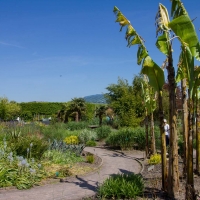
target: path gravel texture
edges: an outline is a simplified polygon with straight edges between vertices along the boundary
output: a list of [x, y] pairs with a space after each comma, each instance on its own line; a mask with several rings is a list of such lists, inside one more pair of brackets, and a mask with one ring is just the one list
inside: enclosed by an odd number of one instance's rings
[[99, 147], [87, 147], [83, 150], [90, 152], [99, 156], [102, 160], [102, 164], [100, 168], [96, 171], [83, 176], [79, 176], [75, 178], [69, 178], [64, 182], [60, 183], [49, 184], [42, 186], [36, 186], [30, 189], [26, 190], [19, 190], [15, 189], [7, 190], [0, 190], [0, 200], [80, 200], [83, 198], [89, 197], [95, 195], [97, 188], [98, 184], [102, 183], [106, 178], [113, 174], [122, 173], [129, 173], [133, 172], [136, 173], [140, 173], [141, 169], [142, 169], [141, 165], [138, 161], [138, 159], [143, 159], [145, 153], [138, 151], [125, 152], [117, 151], [113, 151], [109, 150]]

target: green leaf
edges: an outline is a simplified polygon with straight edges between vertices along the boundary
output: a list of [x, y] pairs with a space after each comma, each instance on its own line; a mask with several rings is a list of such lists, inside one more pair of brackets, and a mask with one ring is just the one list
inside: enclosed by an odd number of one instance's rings
[[147, 75], [149, 79], [149, 85], [154, 88], [154, 90], [159, 92], [160, 91], [161, 91], [164, 84], [164, 73], [162, 69], [149, 57], [151, 56], [147, 56], [144, 60], [141, 72], [142, 72], [142, 73]]
[[167, 35], [165, 32], [164, 34], [158, 37], [156, 44], [157, 47], [163, 54], [168, 55], [169, 50], [168, 41]]
[[196, 33], [195, 28], [188, 14], [180, 0], [172, 0], [172, 13], [173, 19], [169, 24], [169, 26], [180, 40], [182, 44], [189, 46], [191, 52], [194, 57], [198, 60], [200, 60], [200, 47], [198, 37]]
[[191, 52], [189, 48], [190, 47], [185, 46], [185, 48], [183, 45], [182, 49], [182, 53], [183, 63], [184, 66], [187, 70], [187, 79], [189, 80], [187, 80], [189, 84], [189, 88], [190, 96], [191, 98], [193, 94], [193, 89], [195, 84], [194, 69], [194, 57], [193, 57]]

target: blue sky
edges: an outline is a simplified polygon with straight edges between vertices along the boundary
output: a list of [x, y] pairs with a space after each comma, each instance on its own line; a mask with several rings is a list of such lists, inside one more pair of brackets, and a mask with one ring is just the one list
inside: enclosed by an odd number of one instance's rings
[[[155, 33], [156, 29], [154, 24], [159, 2], [163, 4], [170, 10], [170, 0], [143, 0], [139, 1], [135, 0], [103, 0], [101, 1], [93, 0], [8, 0], [2, 0], [0, 4], [0, 65], [1, 69], [0, 74], [0, 97], [6, 97], [10, 100], [14, 100], [18, 102], [40, 101], [59, 102], [65, 102], [70, 100], [75, 97], [82, 97], [95, 94], [102, 94], [107, 92], [106, 87], [113, 83], [117, 83], [118, 77], [126, 79], [131, 83], [134, 76], [140, 72], [141, 67], [136, 64], [136, 57], [137, 47], [126, 48], [125, 31], [119, 32], [120, 27], [115, 21], [115, 16], [113, 12], [113, 7], [117, 6], [121, 11], [130, 21], [139, 34], [145, 39], [145, 43], [150, 55], [157, 64], [161, 65], [165, 58], [155, 46], [156, 38]], [[191, 19], [197, 18], [194, 22], [198, 35], [200, 26], [200, 0], [194, 0], [192, 2], [188, 0], [182, 0], [185, 6], [190, 15]], [[177, 41], [174, 41], [174, 66], [176, 66], [180, 48]]]

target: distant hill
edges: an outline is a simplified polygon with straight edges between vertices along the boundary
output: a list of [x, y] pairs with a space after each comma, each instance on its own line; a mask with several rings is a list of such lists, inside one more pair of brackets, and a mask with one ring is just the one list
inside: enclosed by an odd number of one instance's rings
[[93, 103], [97, 103], [106, 104], [107, 103], [105, 97], [104, 99], [104, 95], [102, 94], [94, 94], [96, 95], [92, 95], [83, 97], [84, 98], [86, 102]]

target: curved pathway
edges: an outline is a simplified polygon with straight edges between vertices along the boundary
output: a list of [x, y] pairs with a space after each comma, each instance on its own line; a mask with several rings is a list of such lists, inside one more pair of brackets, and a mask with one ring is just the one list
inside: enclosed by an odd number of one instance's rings
[[100, 169], [95, 172], [92, 172], [84, 176], [80, 176], [73, 178], [66, 179], [66, 181], [62, 183], [49, 184], [47, 185], [37, 187], [37, 186], [27, 190], [15, 190], [17, 189], [9, 190], [0, 190], [0, 200], [80, 200], [87, 197], [95, 195], [96, 189], [99, 183], [101, 183], [110, 175], [120, 173], [129, 173], [131, 172], [138, 173], [141, 171], [141, 167], [140, 163], [135, 159], [137, 158], [142, 159], [144, 156], [143, 152], [137, 151], [131, 151], [131, 153], [123, 153], [119, 151], [112, 151], [98, 147], [87, 147], [83, 150], [93, 153], [102, 158], [103, 163]]

